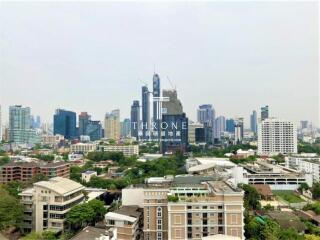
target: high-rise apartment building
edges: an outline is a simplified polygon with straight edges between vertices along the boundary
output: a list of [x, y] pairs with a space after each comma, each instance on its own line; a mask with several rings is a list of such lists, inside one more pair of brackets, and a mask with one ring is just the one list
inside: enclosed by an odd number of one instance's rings
[[235, 123], [234, 119], [226, 119], [226, 131], [230, 133], [234, 133], [235, 131]]
[[146, 180], [146, 184], [138, 187], [130, 186], [122, 190], [123, 205], [129, 204], [141, 206], [144, 210], [144, 226], [143, 231], [145, 240], [171, 240], [192, 239], [199, 240], [206, 236], [222, 234], [238, 237], [244, 240], [243, 197], [243, 191], [223, 181], [219, 181], [213, 176], [208, 177], [202, 176], [181, 176], [173, 178], [151, 178]]
[[235, 142], [236, 144], [241, 143], [244, 137], [244, 119], [242, 118], [236, 118], [235, 121]]
[[149, 95], [149, 91], [147, 86], [143, 86], [142, 89], [142, 120], [141, 124], [142, 136], [143, 139], [148, 139], [149, 137], [147, 133], [149, 130], [150, 132], [150, 104]]
[[160, 125], [159, 130], [161, 141], [160, 151], [163, 153], [169, 152], [173, 153], [177, 150], [182, 150], [184, 153], [187, 149], [188, 143], [188, 119], [183, 111], [182, 103], [177, 96], [177, 91], [174, 89], [170, 90], [163, 90], [163, 96], [169, 100], [162, 103], [162, 117]]
[[262, 121], [269, 118], [269, 106], [267, 105], [262, 107], [261, 108], [261, 121]]
[[130, 127], [131, 124], [130, 119], [127, 118], [125, 119], [121, 122], [121, 137], [124, 138], [129, 137], [130, 133], [130, 129], [131, 125]]
[[79, 123], [79, 133], [80, 137], [82, 135], [87, 135], [87, 131], [86, 133], [87, 127], [91, 118], [91, 116], [86, 112], [81, 112], [79, 116], [78, 115]]
[[257, 133], [257, 113], [254, 109], [252, 113], [250, 116], [250, 128], [253, 133], [254, 131], [255, 136]]
[[38, 137], [35, 130], [31, 129], [31, 125], [30, 120], [31, 120], [30, 113], [30, 108], [28, 107], [23, 107], [20, 105], [16, 105], [14, 106], [10, 106], [9, 109], [9, 138], [10, 142], [16, 143], [19, 144], [32, 144], [40, 142], [41, 139]]
[[265, 120], [258, 124], [258, 153], [261, 155], [275, 155], [280, 153], [282, 154], [297, 153], [297, 134], [296, 129], [293, 123], [289, 121], [282, 120], [271, 118]]
[[203, 104], [205, 105], [200, 105], [197, 111], [197, 118], [198, 122], [204, 124], [209, 130], [209, 126], [210, 127], [212, 131], [211, 135], [212, 139], [211, 141], [213, 144], [214, 140], [214, 132], [215, 114], [215, 110], [211, 104]]
[[79, 203], [83, 202], [84, 198], [83, 191], [84, 187], [80, 184], [67, 178], [55, 177], [47, 181], [42, 181], [34, 183], [32, 188], [27, 189], [20, 193], [22, 203], [24, 207], [24, 219], [22, 225], [23, 232], [27, 233], [32, 231], [41, 232], [49, 229], [58, 232], [64, 230], [65, 227], [66, 215], [71, 208]]
[[57, 109], [54, 115], [54, 135], [58, 134], [64, 136], [66, 139], [71, 140], [77, 138], [76, 117], [76, 113], [71, 111], [61, 109]]
[[130, 127], [131, 131], [131, 137], [135, 137], [137, 141], [139, 139], [140, 119], [140, 105], [138, 100], [135, 100], [131, 106], [131, 122]]
[[116, 110], [112, 110], [110, 113], [106, 113], [105, 118], [105, 129], [104, 127], [105, 134], [105, 138], [116, 140], [119, 140], [120, 138], [120, 110], [118, 109], [114, 109]]
[[188, 128], [188, 139], [189, 143], [196, 143], [196, 129], [200, 129], [199, 128], [203, 129], [203, 124], [199, 123], [192, 123], [194, 122], [190, 123], [189, 121]]
[[215, 121], [214, 131], [214, 135], [216, 139], [220, 140], [222, 135], [226, 130], [226, 120], [224, 116], [220, 116], [216, 118]]

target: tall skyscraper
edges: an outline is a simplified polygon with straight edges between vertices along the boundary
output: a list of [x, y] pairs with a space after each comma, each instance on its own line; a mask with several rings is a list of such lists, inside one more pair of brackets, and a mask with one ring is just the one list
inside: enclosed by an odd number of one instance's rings
[[275, 155], [280, 153], [283, 154], [297, 153], [297, 135], [296, 128], [293, 123], [283, 120], [269, 118], [259, 123], [258, 128], [258, 154], [263, 155]]
[[140, 105], [138, 100], [135, 100], [131, 106], [131, 123], [130, 127], [131, 131], [131, 137], [135, 137], [137, 141], [139, 138], [139, 134], [140, 116]]
[[257, 113], [254, 109], [252, 113], [250, 116], [250, 127], [251, 131], [255, 133], [256, 136], [257, 132]]
[[96, 141], [101, 139], [102, 137], [102, 126], [100, 121], [89, 120], [88, 124], [86, 126], [85, 135], [89, 136], [91, 141]]
[[54, 116], [54, 135], [58, 134], [62, 135], [67, 139], [71, 140], [77, 138], [76, 117], [76, 113], [71, 111], [61, 109], [57, 109]]
[[116, 110], [112, 110], [110, 113], [106, 113], [105, 118], [105, 129], [104, 127], [105, 134], [105, 138], [116, 140], [119, 140], [120, 138], [120, 110], [118, 109], [114, 109]]
[[261, 121], [262, 121], [269, 118], [269, 109], [268, 105], [261, 107]]
[[[211, 104], [203, 104], [205, 105], [200, 105], [197, 111], [197, 116], [198, 122], [202, 123], [207, 129], [208, 131], [211, 127], [212, 131], [211, 135], [212, 137], [212, 144], [214, 141], [214, 133], [215, 111]], [[208, 134], [207, 135], [208, 137]]]
[[91, 118], [91, 116], [86, 112], [81, 112], [79, 116], [78, 115], [79, 123], [79, 133], [80, 137], [82, 135], [87, 135], [86, 130], [88, 125]]
[[40, 140], [36, 134], [35, 130], [31, 129], [30, 119], [31, 121], [30, 112], [30, 108], [28, 107], [23, 107], [20, 105], [16, 105], [14, 106], [10, 106], [9, 109], [9, 141], [14, 143], [21, 144], [31, 144], [39, 142]]
[[187, 151], [188, 141], [188, 119], [183, 111], [183, 108], [180, 100], [178, 99], [176, 89], [170, 90], [163, 90], [163, 97], [168, 97], [169, 101], [162, 102], [162, 116], [161, 127], [160, 131], [162, 140], [160, 150], [162, 153], [171, 152], [173, 153], [177, 150], [182, 150], [183, 152]]
[[219, 140], [220, 140], [223, 133], [224, 132], [226, 131], [226, 120], [224, 116], [220, 116], [215, 119], [215, 126], [214, 131], [215, 131], [214, 135], [215, 133], [215, 138]]
[[241, 143], [244, 137], [244, 119], [242, 118], [236, 118], [235, 121], [235, 142], [236, 144]]
[[230, 133], [234, 133], [235, 131], [235, 123], [234, 119], [227, 119], [226, 122], [226, 131]]
[[[160, 78], [158, 74], [154, 73], [153, 78], [153, 97], [160, 97]], [[156, 121], [157, 119], [157, 103], [155, 102], [153, 102], [153, 121]]]
[[121, 137], [124, 138], [129, 137], [130, 133], [130, 127], [131, 129], [130, 123], [131, 125], [130, 119], [127, 118], [125, 119], [121, 122]]
[[177, 92], [175, 89], [172, 89], [168, 90], [163, 90], [162, 95], [164, 97], [170, 98], [169, 99], [169, 101], [164, 101], [162, 104], [162, 114], [181, 114], [183, 113], [183, 109], [181, 101], [180, 101], [177, 96]]
[[308, 128], [309, 122], [306, 120], [301, 120], [300, 123], [300, 128], [301, 130], [306, 129]]
[[143, 139], [149, 138], [148, 137], [146, 133], [149, 131], [150, 131], [150, 104], [149, 95], [149, 91], [147, 86], [143, 86], [142, 89], [142, 134]]

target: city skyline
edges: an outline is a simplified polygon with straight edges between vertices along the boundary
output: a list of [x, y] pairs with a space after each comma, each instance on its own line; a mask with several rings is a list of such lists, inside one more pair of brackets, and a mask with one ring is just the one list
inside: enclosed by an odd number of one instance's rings
[[[85, 111], [98, 120], [103, 121], [105, 113], [118, 108], [121, 112], [121, 120], [130, 117], [130, 107], [133, 100], [141, 100], [141, 89], [145, 81], [152, 90], [152, 76], [154, 71], [159, 74], [161, 81], [161, 89], [169, 89], [176, 85], [180, 100], [189, 119], [195, 121], [198, 106], [204, 104], [212, 104], [218, 116], [222, 115], [227, 118], [244, 117], [245, 128], [249, 127], [251, 110], [256, 110], [259, 116], [261, 106], [270, 105], [270, 116], [293, 121], [297, 126], [300, 120], [308, 120], [319, 127], [317, 37], [317, 5], [313, 3], [230, 3], [213, 2], [209, 3], [170, 3], [153, 4], [133, 3], [98, 3], [94, 4], [82, 3], [43, 3], [25, 4], [3, 3], [0, 9], [1, 22], [7, 23], [1, 26], [1, 89], [0, 104], [2, 108], [2, 123], [8, 123], [8, 107], [17, 104], [30, 107], [32, 115], [40, 115], [43, 122], [52, 122], [55, 109], [59, 108], [74, 111], [78, 114]], [[304, 16], [296, 20], [296, 14]], [[70, 19], [61, 23], [60, 19]], [[172, 87], [167, 77], [174, 83]], [[120, 25], [124, 33], [119, 31]], [[53, 34], [59, 37], [53, 39]], [[70, 12], [71, 7], [75, 13]], [[112, 19], [112, 24], [107, 22]]]

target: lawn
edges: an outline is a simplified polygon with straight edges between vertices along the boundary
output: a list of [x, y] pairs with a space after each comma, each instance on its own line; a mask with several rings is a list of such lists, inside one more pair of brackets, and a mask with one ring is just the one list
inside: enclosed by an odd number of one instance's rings
[[277, 196], [278, 196], [284, 200], [290, 203], [297, 203], [304, 202], [304, 200], [300, 198], [297, 194], [292, 191], [286, 190], [288, 191], [283, 190], [279, 191], [277, 190], [278, 191], [273, 191], [273, 193]]

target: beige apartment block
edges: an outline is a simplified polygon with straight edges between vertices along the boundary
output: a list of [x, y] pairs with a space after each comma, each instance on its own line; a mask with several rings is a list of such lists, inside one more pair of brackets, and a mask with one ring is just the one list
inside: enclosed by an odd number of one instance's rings
[[119, 209], [113, 212], [108, 212], [105, 216], [105, 220], [107, 229], [111, 230], [116, 228], [115, 235], [115, 239], [120, 240], [138, 240], [142, 239], [142, 209], [137, 206], [124, 206]]
[[29, 232], [33, 231], [40, 232], [49, 229], [55, 231], [63, 231], [67, 212], [75, 205], [79, 204], [84, 200], [84, 196], [82, 192], [84, 188], [82, 185], [69, 179], [59, 177], [55, 177], [47, 181], [41, 181], [33, 184], [33, 188], [27, 189], [20, 193], [21, 198], [21, 202], [24, 206], [24, 218], [22, 228], [23, 232]]
[[130, 193], [134, 190], [135, 186], [128, 186], [130, 187], [123, 189], [123, 203], [129, 202], [133, 205], [136, 198], [136, 204], [141, 206], [141, 199], [144, 212], [143, 221], [144, 240], [162, 240], [201, 239], [208, 236], [220, 234], [237, 237], [244, 240], [243, 197], [243, 191], [230, 185], [227, 182], [215, 179], [213, 176], [192, 176], [178, 176], [174, 178], [161, 178], [148, 179], [144, 185], [136, 186], [137, 193], [143, 189], [143, 199], [137, 196], [129, 201], [124, 198], [130, 198]]

